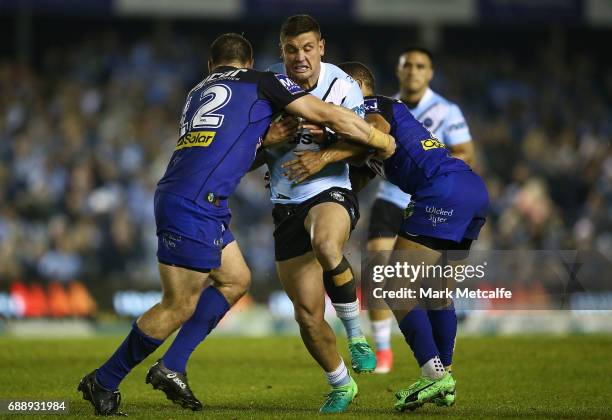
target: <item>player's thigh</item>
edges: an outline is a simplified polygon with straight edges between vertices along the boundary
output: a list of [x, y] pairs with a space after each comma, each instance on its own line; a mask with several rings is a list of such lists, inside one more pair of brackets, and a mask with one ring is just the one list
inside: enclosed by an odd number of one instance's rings
[[217, 285], [236, 284], [248, 285], [250, 283], [251, 273], [249, 268], [244, 258], [237, 241], [234, 240], [223, 248], [221, 256], [221, 264], [219, 268], [211, 270], [210, 275], [212, 281]]
[[[371, 239], [367, 242], [366, 249], [370, 253], [366, 259], [367, 263], [374, 265], [386, 264], [388, 261], [389, 254], [393, 249], [395, 242], [395, 237], [380, 237]], [[392, 316], [391, 312], [387, 309], [383, 309], [385, 303], [381, 300], [375, 304], [376, 309], [370, 309], [368, 313], [371, 321], [375, 321], [386, 320]]]
[[201, 293], [207, 283], [209, 277], [209, 273], [189, 269], [181, 267], [168, 265], [160, 262], [158, 265], [161, 280], [162, 292], [162, 303], [172, 306], [191, 305], [198, 300]]
[[351, 220], [346, 208], [339, 204], [332, 202], [325, 202], [314, 206], [310, 209], [304, 222], [304, 227], [309, 233], [313, 243], [331, 243], [342, 246], [348, 240], [351, 230]]
[[369, 239], [366, 245], [366, 249], [369, 251], [376, 252], [392, 251], [393, 250], [396, 238], [394, 237], [378, 237], [380, 238]]
[[296, 312], [296, 316], [303, 315], [308, 315], [322, 318], [324, 314], [325, 304], [325, 291], [322, 279], [322, 268], [312, 252], [309, 252], [304, 255], [283, 261], [276, 261], [279, 278], [287, 294], [292, 301]]

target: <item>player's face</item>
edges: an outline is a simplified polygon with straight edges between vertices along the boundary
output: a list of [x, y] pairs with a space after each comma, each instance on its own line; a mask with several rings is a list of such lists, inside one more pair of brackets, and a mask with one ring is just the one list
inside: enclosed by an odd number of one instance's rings
[[283, 60], [288, 76], [300, 85], [305, 84], [312, 86], [317, 82], [320, 71], [321, 63], [321, 58], [324, 54], [324, 40], [319, 38], [318, 34], [314, 32], [307, 32], [294, 37], [288, 37], [282, 40], [281, 45]]
[[413, 51], [400, 56], [396, 72], [400, 86], [404, 90], [415, 93], [425, 90], [433, 77], [433, 70], [431, 61], [427, 55], [419, 52]]

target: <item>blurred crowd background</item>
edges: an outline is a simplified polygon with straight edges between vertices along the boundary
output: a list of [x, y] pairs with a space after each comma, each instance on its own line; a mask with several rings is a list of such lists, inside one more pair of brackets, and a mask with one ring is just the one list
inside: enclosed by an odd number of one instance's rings
[[[208, 46], [217, 34], [230, 31], [243, 32], [254, 45], [256, 68], [263, 69], [279, 60], [278, 31], [281, 21], [254, 23], [249, 19], [226, 22], [190, 20], [65, 18], [32, 17], [26, 39], [19, 39], [18, 19], [3, 15], [0, 62], [0, 289], [7, 291], [13, 281], [42, 283], [80, 280], [95, 294], [118, 288], [152, 289], [158, 287], [153, 193], [176, 143], [179, 119], [186, 92], [207, 73]], [[502, 26], [440, 26], [434, 34], [416, 25], [357, 24], [320, 20], [327, 47], [325, 60], [334, 63], [350, 60], [362, 61], [374, 70], [380, 93], [391, 95], [398, 91], [394, 71], [398, 55], [406, 45], [423, 44], [434, 49], [434, 89], [462, 107], [478, 152], [476, 170], [487, 182], [492, 203], [489, 217], [476, 249], [581, 249], [612, 255], [612, 62], [608, 49], [612, 31], [584, 26], [542, 25]], [[253, 272], [252, 296], [263, 302], [279, 286], [274, 270], [271, 209], [261, 170], [246, 176], [231, 201], [232, 229]], [[376, 185], [371, 185], [360, 196], [362, 218], [350, 241], [348, 255], [358, 264]]]

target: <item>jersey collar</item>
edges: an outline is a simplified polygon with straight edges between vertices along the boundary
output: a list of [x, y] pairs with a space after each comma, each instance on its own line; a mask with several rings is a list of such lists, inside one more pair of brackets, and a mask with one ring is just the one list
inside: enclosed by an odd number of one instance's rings
[[[434, 93], [431, 89], [431, 88], [428, 87], [422, 97], [416, 105], [415, 109], [419, 107], [422, 103], [425, 103], [430, 100]], [[401, 100], [401, 92], [397, 92], [393, 97], [393, 99]]]

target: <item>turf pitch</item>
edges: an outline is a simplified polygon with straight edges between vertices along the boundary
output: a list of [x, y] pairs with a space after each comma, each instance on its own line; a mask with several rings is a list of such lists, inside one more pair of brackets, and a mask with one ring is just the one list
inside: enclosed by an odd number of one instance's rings
[[[588, 336], [560, 337], [458, 337], [454, 364], [457, 383], [457, 404], [450, 409], [427, 405], [414, 412], [398, 413], [393, 411], [393, 392], [410, 384], [418, 376], [418, 370], [407, 347], [399, 337], [394, 339], [396, 367], [389, 375], [354, 375], [361, 391], [346, 417], [364, 418], [417, 417], [464, 418], [612, 418], [612, 361], [612, 336]], [[204, 411], [196, 415], [168, 402], [161, 393], [144, 384], [145, 371], [164, 350], [159, 350], [131, 373], [121, 385], [123, 410], [133, 418], [161, 419], [189, 417], [224, 418], [310, 418], [316, 415], [328, 389], [321, 371], [310, 358], [298, 337], [235, 338], [211, 336], [194, 354], [188, 367], [190, 385], [205, 406]], [[0, 399], [68, 400], [70, 404], [70, 415], [62, 418], [93, 416], [93, 409], [75, 392], [78, 380], [107, 358], [123, 338], [113, 336], [84, 339], [44, 339], [32, 340], [0, 338]], [[345, 339], [338, 342], [344, 358], [348, 360]], [[26, 418], [49, 418], [48, 414]]]

